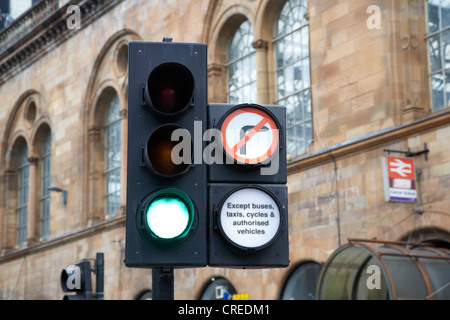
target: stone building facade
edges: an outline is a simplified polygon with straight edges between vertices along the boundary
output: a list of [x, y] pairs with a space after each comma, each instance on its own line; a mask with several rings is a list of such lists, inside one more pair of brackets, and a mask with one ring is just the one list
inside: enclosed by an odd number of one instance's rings
[[[208, 97], [210, 102], [232, 101], [230, 83], [237, 61], [249, 61], [250, 67], [238, 70], [251, 73], [249, 85], [258, 104], [287, 104], [288, 116], [297, 119], [290, 133], [288, 170], [290, 265], [287, 269], [247, 270], [216, 268], [179, 269], [175, 271], [175, 299], [198, 299], [211, 282], [225, 277], [239, 293], [249, 293], [250, 299], [279, 299], [295, 271], [306, 263], [323, 264], [332, 252], [352, 238], [426, 242], [450, 249], [450, 52], [450, 36], [445, 20], [450, 9], [438, 1], [412, 0], [173, 0], [169, 1], [117, 0], [40, 0], [0, 32], [0, 299], [59, 299], [63, 296], [59, 281], [61, 269], [82, 259], [94, 259], [97, 252], [105, 253], [105, 299], [134, 299], [151, 289], [151, 272], [147, 269], [130, 269], [124, 265], [127, 129], [127, 45], [130, 40], [159, 41], [168, 35], [178, 42], [203, 42], [208, 44]], [[384, 197], [382, 161], [386, 149], [411, 152], [430, 151], [416, 157], [418, 200], [414, 203], [387, 202]], [[245, 55], [230, 61], [237, 31], [244, 33], [243, 26], [247, 26]], [[303, 108], [301, 112], [289, 97], [302, 93]], [[108, 151], [120, 159], [118, 165], [109, 168]], [[294, 30], [280, 32], [289, 19], [295, 19]], [[110, 130], [115, 130], [116, 149], [108, 145]], [[304, 45], [292, 51], [294, 58], [282, 55], [299, 42]], [[295, 81], [302, 81], [302, 88], [285, 93]], [[79, 28], [73, 25], [79, 17]]]

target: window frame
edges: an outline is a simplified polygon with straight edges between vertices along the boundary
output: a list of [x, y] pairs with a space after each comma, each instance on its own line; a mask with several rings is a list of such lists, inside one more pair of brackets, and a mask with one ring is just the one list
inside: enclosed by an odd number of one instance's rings
[[[450, 39], [450, 24], [442, 29], [442, 20], [441, 7], [440, 3], [437, 7], [438, 11], [439, 24], [436, 31], [430, 32], [429, 27], [429, 5], [430, 1], [428, 0], [425, 2], [426, 14], [426, 30], [427, 32], [425, 38], [427, 47], [428, 67], [428, 74], [430, 93], [430, 103], [432, 112], [439, 111], [450, 107], [450, 91], [447, 93], [445, 89], [447, 86], [450, 87], [450, 68], [445, 68], [445, 58], [443, 42], [443, 34], [447, 32], [449, 35], [449, 41]], [[443, 80], [443, 87], [442, 91], [443, 97], [443, 105], [435, 108], [435, 97], [433, 94], [433, 77], [437, 75], [441, 75]], [[430, 40], [435, 37], [438, 37], [438, 42], [439, 48], [438, 48], [440, 59], [439, 63], [442, 64], [438, 70], [432, 71], [431, 53], [430, 46]], [[448, 82], [446, 80], [446, 74], [449, 74]], [[449, 44], [450, 47], [450, 41]]]
[[50, 236], [50, 192], [47, 188], [51, 186], [51, 154], [52, 142], [51, 131], [48, 131], [42, 145], [42, 152], [39, 163], [41, 164], [41, 168], [40, 183], [41, 191], [39, 200], [40, 214], [40, 239], [45, 240]]
[[[281, 105], [286, 105], [287, 109], [287, 121], [286, 126], [287, 144], [288, 162], [307, 153], [314, 138], [313, 127], [312, 88], [311, 83], [311, 61], [310, 38], [310, 28], [308, 16], [308, 5], [306, 0], [300, 0], [300, 5], [306, 9], [302, 19], [299, 22], [299, 26], [292, 28], [285, 33], [279, 35], [278, 28], [283, 12], [291, 1], [289, 0], [284, 3], [275, 21], [274, 32], [274, 36], [272, 40], [272, 44], [274, 49], [274, 60], [275, 94], [276, 104]], [[279, 53], [277, 45], [283, 40], [291, 37], [294, 45], [293, 37], [297, 32], [300, 36], [303, 32], [307, 34], [307, 43], [308, 51], [306, 56], [300, 53], [298, 59], [292, 61], [287, 64], [284, 64], [280, 67], [278, 62], [279, 58]], [[295, 89], [291, 92], [285, 92], [281, 97], [278, 76], [281, 71], [286, 82], [287, 69], [291, 68], [300, 63], [302, 66], [302, 78], [306, 69], [307, 71], [307, 86], [301, 85], [301, 88]], [[293, 115], [301, 113], [301, 120], [289, 124], [289, 119], [293, 119], [289, 115], [289, 106], [285, 104], [288, 100], [301, 99], [302, 107], [299, 113], [295, 105], [291, 111]], [[289, 134], [289, 131], [296, 132], [300, 128], [302, 132], [302, 143], [294, 142], [298, 139], [297, 134]], [[289, 139], [293, 140], [294, 150], [293, 154], [289, 154]], [[307, 60], [309, 64], [305, 67], [302, 60]], [[295, 78], [295, 69], [292, 72]], [[285, 61], [284, 54], [282, 60]], [[294, 59], [294, 50], [292, 54]]]
[[16, 245], [19, 247], [26, 245], [27, 239], [28, 219], [29, 193], [30, 164], [28, 160], [28, 147], [25, 143], [18, 151], [17, 156], [17, 162], [18, 164], [16, 168], [17, 178], [17, 203], [15, 211], [16, 211], [17, 222], [16, 227]]
[[[232, 35], [228, 49], [227, 61], [224, 65], [226, 69], [227, 81], [227, 103], [240, 103], [256, 101], [257, 97], [257, 81], [256, 66], [257, 68], [256, 59], [256, 51], [252, 45], [254, 41], [254, 34], [253, 27], [249, 20], [243, 20]], [[232, 91], [230, 91], [230, 85], [232, 77], [231, 71], [234, 66], [238, 66], [238, 65], [249, 64], [249, 70], [254, 70], [249, 76], [249, 81], [243, 84]], [[230, 59], [234, 41], [238, 35], [239, 32], [241, 34], [240, 39], [247, 35], [251, 34], [252, 38], [250, 45], [249, 52], [242, 54], [240, 53], [237, 58]], [[246, 101], [234, 100], [233, 93], [238, 93], [237, 96], [241, 97], [245, 94], [241, 94], [244, 88], [250, 88], [251, 95]], [[242, 26], [247, 23], [249, 27], [248, 33], [244, 34], [242, 32]]]
[[[122, 157], [121, 153], [122, 147], [122, 141], [121, 137], [122, 133], [122, 118], [120, 115], [120, 100], [118, 94], [115, 92], [112, 96], [105, 111], [103, 127], [104, 137], [103, 143], [104, 151], [104, 166], [103, 170], [104, 182], [104, 194], [105, 216], [108, 218], [115, 217], [121, 205], [121, 191], [122, 181], [121, 177]], [[110, 167], [108, 164], [115, 161], [109, 160], [108, 154], [111, 149], [118, 148], [117, 154], [118, 153], [120, 157], [120, 166]], [[110, 192], [109, 187], [111, 173], [114, 173], [118, 173], [119, 181], [119, 189]], [[114, 129], [114, 128], [119, 130], [119, 139], [114, 141], [110, 146], [109, 144], [109, 135], [110, 129]], [[117, 113], [113, 119], [108, 119], [112, 108], [116, 109]], [[110, 199], [116, 198], [119, 204], [117, 208], [113, 207]]]

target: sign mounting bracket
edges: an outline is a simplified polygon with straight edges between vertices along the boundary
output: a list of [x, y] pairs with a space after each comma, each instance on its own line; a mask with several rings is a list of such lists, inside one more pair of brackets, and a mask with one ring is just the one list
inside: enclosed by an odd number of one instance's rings
[[428, 161], [428, 154], [430, 151], [427, 146], [427, 143], [424, 143], [424, 150], [423, 150], [416, 152], [411, 152], [410, 148], [409, 147], [407, 151], [392, 150], [390, 149], [384, 149], [383, 151], [388, 153], [389, 156], [390, 154], [391, 153], [399, 153], [403, 154], [407, 157], [414, 157], [418, 156], [422, 154], [425, 154], [425, 160]]

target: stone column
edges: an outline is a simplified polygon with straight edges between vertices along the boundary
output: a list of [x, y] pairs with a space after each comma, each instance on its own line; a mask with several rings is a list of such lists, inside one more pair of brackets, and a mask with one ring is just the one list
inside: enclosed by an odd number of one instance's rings
[[100, 144], [101, 136], [101, 128], [97, 126], [93, 126], [88, 129], [89, 141], [89, 179], [88, 183], [89, 187], [88, 198], [88, 219], [87, 223], [89, 227], [90, 226], [100, 221], [99, 205], [99, 201], [103, 201], [103, 193], [98, 192], [102, 189], [103, 186], [98, 186], [98, 182], [102, 180], [101, 177], [102, 172], [99, 172], [97, 163], [99, 159], [97, 155], [99, 152], [103, 154], [104, 152], [103, 148], [100, 150], [96, 150]]
[[13, 190], [17, 190], [15, 180], [16, 174], [14, 170], [6, 170], [4, 174], [5, 182], [5, 206], [3, 209], [3, 227], [1, 231], [2, 235], [2, 247], [1, 254], [3, 255], [12, 249], [15, 245], [15, 237], [14, 237], [17, 224], [17, 220], [14, 218], [15, 210], [11, 209], [15, 207], [12, 202], [14, 198]]
[[38, 212], [37, 207], [37, 193], [38, 195], [37, 170], [38, 158], [34, 157], [28, 157], [29, 167], [28, 193], [28, 205], [27, 228], [27, 246], [36, 242], [37, 238], [37, 232], [36, 217]]
[[226, 72], [224, 65], [214, 64], [209, 64], [207, 69], [208, 81], [208, 101], [218, 103], [220, 102], [225, 103], [227, 100]]
[[264, 104], [270, 104], [269, 97], [269, 87], [268, 70], [267, 55], [268, 45], [268, 41], [260, 39], [253, 42], [252, 45], [256, 52], [256, 58], [257, 80], [257, 103]]
[[128, 128], [127, 113], [127, 109], [122, 109], [119, 113], [121, 120], [121, 165], [120, 174], [121, 178], [120, 182], [121, 182], [120, 204], [121, 204], [119, 212], [117, 215], [118, 216], [122, 214], [126, 214], [126, 199], [127, 181], [126, 176], [127, 178], [127, 134]]

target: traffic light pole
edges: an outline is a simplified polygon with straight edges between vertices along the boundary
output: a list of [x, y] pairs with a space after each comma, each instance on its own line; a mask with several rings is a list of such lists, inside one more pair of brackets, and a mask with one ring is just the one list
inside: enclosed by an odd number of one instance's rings
[[153, 292], [152, 297], [153, 300], [174, 300], [174, 273], [172, 267], [163, 267], [159, 268], [152, 268], [152, 288]]
[[100, 252], [96, 254], [95, 267], [96, 283], [96, 292], [95, 294], [96, 300], [104, 300], [104, 252]]

